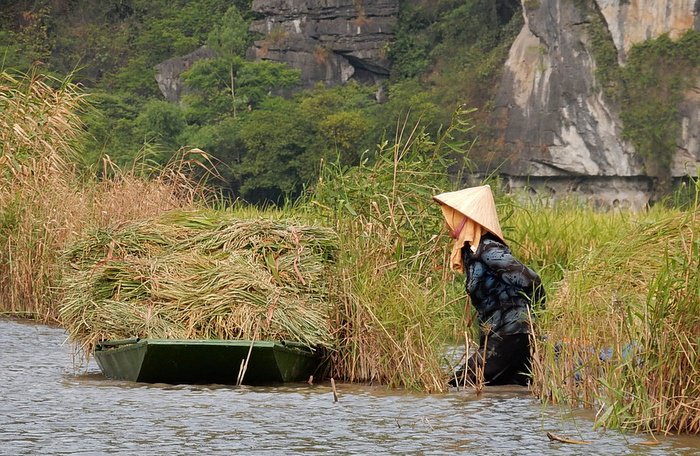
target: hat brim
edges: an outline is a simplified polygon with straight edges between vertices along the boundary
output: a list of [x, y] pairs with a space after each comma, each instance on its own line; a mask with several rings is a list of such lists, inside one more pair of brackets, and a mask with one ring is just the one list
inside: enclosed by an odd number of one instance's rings
[[456, 220], [462, 221], [464, 216], [469, 218], [483, 227], [501, 240], [504, 241], [502, 232], [498, 218], [494, 199], [489, 185], [484, 186], [474, 187], [463, 189], [458, 191], [442, 193], [433, 197], [434, 200], [440, 204], [444, 216], [447, 223], [451, 229], [455, 229], [454, 225]]

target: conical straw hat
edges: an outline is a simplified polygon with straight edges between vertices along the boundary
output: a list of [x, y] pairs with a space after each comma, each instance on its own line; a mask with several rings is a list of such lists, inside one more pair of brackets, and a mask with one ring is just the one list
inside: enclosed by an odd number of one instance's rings
[[464, 216], [468, 217], [505, 242], [503, 236], [497, 214], [494, 198], [489, 185], [482, 185], [484, 186], [473, 187], [451, 192], [442, 193], [433, 197], [434, 200], [440, 203], [443, 214], [448, 224], [453, 231], [459, 227], [454, 224], [461, 224]]

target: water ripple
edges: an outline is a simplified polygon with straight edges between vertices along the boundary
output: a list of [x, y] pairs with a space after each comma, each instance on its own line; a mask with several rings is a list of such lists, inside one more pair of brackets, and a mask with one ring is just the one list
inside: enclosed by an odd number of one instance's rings
[[[586, 454], [683, 455], [699, 454], [699, 437], [671, 437], [652, 447], [640, 445], [647, 437], [593, 430], [589, 414], [542, 406], [522, 387], [491, 388], [479, 397], [470, 392], [455, 392], [443, 395], [414, 394], [356, 385], [338, 384], [340, 400], [334, 404], [329, 385], [298, 384], [270, 387], [232, 387], [212, 385], [150, 385], [106, 380], [93, 363], [77, 374], [73, 373], [71, 353], [61, 329], [0, 319], [0, 372], [2, 383], [0, 407], [0, 455], [130, 455], [231, 454], [235, 452], [262, 454], [421, 454], [440, 455], [471, 454], [476, 455], [545, 454], [568, 455]], [[546, 431], [593, 442], [585, 447], [549, 442]]]

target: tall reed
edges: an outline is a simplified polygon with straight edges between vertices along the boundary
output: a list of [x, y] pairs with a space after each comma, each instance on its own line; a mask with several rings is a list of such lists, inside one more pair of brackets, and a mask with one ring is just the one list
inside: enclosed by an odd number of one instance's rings
[[456, 121], [435, 142], [417, 126], [411, 130], [401, 125], [393, 142], [380, 145], [375, 155], [367, 158], [359, 167], [349, 170], [326, 167], [307, 206], [324, 218], [332, 220], [340, 238], [337, 288], [343, 291], [336, 306], [337, 348], [332, 361], [332, 375], [348, 381], [372, 382], [440, 392], [446, 388], [445, 343], [463, 332], [464, 291], [459, 279], [452, 288], [452, 274], [445, 266], [447, 242], [442, 217], [431, 197], [452, 187], [446, 171], [453, 163], [455, 150], [465, 151], [453, 145], [459, 134], [469, 130], [468, 111], [458, 111]]
[[[622, 220], [612, 213], [601, 215], [617, 222], [600, 231], [587, 230], [589, 246], [567, 259], [563, 256], [563, 280], [552, 284], [547, 309], [538, 316], [538, 333], [535, 339], [535, 360], [533, 368], [533, 391], [545, 401], [595, 408], [598, 412], [597, 421], [601, 425], [657, 432], [700, 432], [700, 378], [697, 374], [700, 363], [700, 299], [697, 275], [698, 265], [698, 205], [686, 211], [657, 207], [647, 212], [626, 215]], [[598, 219], [592, 210], [581, 209], [557, 220], [572, 222], [572, 226], [591, 227], [589, 221]], [[541, 230], [557, 229], [558, 221], [537, 216], [542, 212], [536, 212], [534, 225]], [[545, 251], [549, 241], [540, 240], [540, 247], [533, 246], [534, 251]], [[574, 234], [572, 245], [582, 245]]]
[[106, 179], [83, 178], [75, 166], [80, 136], [84, 134], [79, 113], [88, 108], [87, 97], [77, 86], [69, 82], [38, 74], [20, 75], [2, 71], [0, 75], [0, 232], [0, 311], [31, 317], [47, 322], [56, 322], [60, 271], [58, 261], [61, 250], [89, 227], [110, 225], [151, 215], [170, 208], [189, 206], [195, 199], [199, 188], [197, 182], [186, 176], [189, 158], [179, 160], [150, 178], [134, 170], [118, 171]]
[[546, 284], [552, 285], [562, 279], [563, 275], [577, 260], [602, 244], [620, 239], [635, 226], [641, 214], [618, 210], [603, 211], [593, 209], [581, 201], [570, 199], [551, 204], [535, 198], [526, 198], [516, 195], [502, 195], [501, 198], [507, 206], [508, 215], [503, 222], [502, 228], [511, 248], [524, 263], [536, 269]]
[[82, 126], [78, 113], [85, 105], [85, 98], [75, 85], [35, 74], [23, 76], [0, 72], [0, 143], [2, 148], [0, 159], [0, 301], [4, 310], [14, 313], [27, 313], [45, 320], [51, 319], [53, 315], [51, 286], [56, 283], [55, 271], [49, 266], [56, 261], [57, 250], [78, 228], [79, 213], [83, 211], [84, 201], [76, 190], [76, 182], [71, 166], [71, 160], [76, 153], [74, 145], [81, 133]]

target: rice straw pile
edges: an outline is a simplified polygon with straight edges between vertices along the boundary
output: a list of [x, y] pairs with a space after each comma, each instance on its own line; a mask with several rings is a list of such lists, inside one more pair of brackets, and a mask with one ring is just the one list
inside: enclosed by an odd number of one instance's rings
[[253, 339], [294, 340], [312, 346], [333, 346], [329, 316], [331, 311], [329, 278], [338, 240], [334, 230], [282, 220], [236, 218], [228, 213], [210, 211], [184, 212], [178, 211], [111, 230], [100, 230], [74, 244], [65, 256], [66, 263], [63, 280], [64, 296], [59, 316], [71, 338], [86, 353], [90, 353], [99, 340], [129, 338], [234, 339]]

